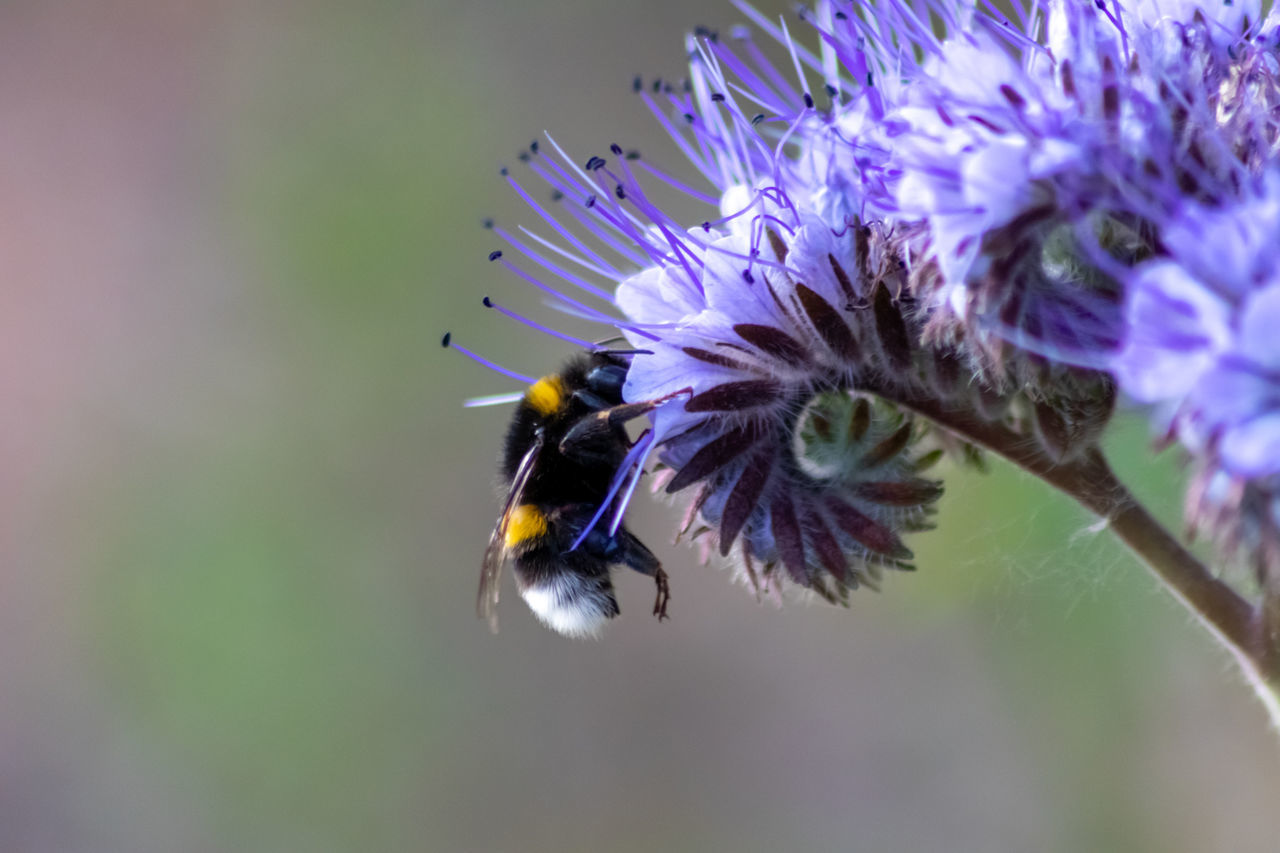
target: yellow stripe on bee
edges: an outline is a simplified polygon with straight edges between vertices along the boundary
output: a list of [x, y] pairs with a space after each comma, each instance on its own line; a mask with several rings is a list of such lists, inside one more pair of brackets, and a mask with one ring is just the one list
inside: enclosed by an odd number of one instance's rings
[[546, 515], [533, 504], [522, 504], [512, 509], [509, 513], [505, 535], [505, 547], [509, 549], [514, 547], [518, 544], [545, 534], [548, 529], [548, 523]]
[[525, 399], [538, 415], [544, 417], [550, 416], [561, 408], [564, 402], [565, 390], [563, 382], [559, 376], [549, 375], [540, 379], [531, 386], [526, 393]]

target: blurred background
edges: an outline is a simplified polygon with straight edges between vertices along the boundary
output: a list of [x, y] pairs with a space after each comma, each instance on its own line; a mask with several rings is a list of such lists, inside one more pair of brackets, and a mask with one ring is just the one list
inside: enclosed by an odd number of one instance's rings
[[[1205, 634], [1073, 505], [1004, 468], [950, 476], [937, 531], [913, 538], [921, 570], [854, 597], [852, 608], [759, 605], [720, 568], [696, 566], [693, 551], [667, 546], [673, 510], [639, 499], [631, 527], [658, 550], [673, 579], [672, 621], [659, 625], [648, 615], [652, 582], [630, 572], [617, 577], [624, 614], [599, 642], [568, 642], [539, 627], [508, 586], [497, 637], [473, 616], [479, 559], [497, 511], [493, 467], [509, 409], [462, 410], [464, 397], [511, 390], [511, 383], [439, 348], [441, 332], [529, 374], [552, 369], [566, 348], [480, 308], [487, 292], [525, 309], [538, 299], [484, 259], [497, 242], [480, 221], [533, 222], [496, 170], [545, 129], [583, 160], [616, 140], [678, 171], [680, 159], [629, 91], [633, 74], [682, 76], [682, 34], [697, 24], [726, 27], [743, 19], [727, 2], [271, 2], [13, 2], [0, 5], [0, 384], [7, 414], [0, 417], [0, 851], [707, 850], [1264, 850], [1280, 835], [1280, 752], [1262, 711]], [[1121, 467], [1175, 524], [1179, 474], [1168, 460], [1153, 468], [1142, 424], [1120, 428], [1112, 444]]]

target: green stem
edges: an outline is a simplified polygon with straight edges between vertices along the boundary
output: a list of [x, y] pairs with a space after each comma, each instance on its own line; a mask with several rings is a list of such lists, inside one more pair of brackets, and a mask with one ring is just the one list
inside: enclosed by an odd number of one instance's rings
[[1059, 489], [1108, 523], [1111, 530], [1234, 656], [1269, 713], [1273, 725], [1280, 731], [1280, 637], [1274, 629], [1280, 597], [1267, 595], [1262, 607], [1255, 607], [1217, 577], [1154, 519], [1114, 474], [1100, 450], [1094, 446], [1074, 459], [1059, 462], [1048, 456], [1038, 443], [1003, 425], [981, 419], [968, 410], [949, 408], [935, 400], [891, 394], [885, 396], [925, 417], [963, 439], [984, 447]]

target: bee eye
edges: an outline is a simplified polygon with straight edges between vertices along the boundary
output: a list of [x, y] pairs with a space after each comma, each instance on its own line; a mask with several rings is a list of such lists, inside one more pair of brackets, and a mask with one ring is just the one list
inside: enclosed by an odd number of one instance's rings
[[619, 365], [605, 365], [591, 369], [587, 375], [587, 384], [593, 391], [609, 400], [621, 401], [622, 397], [622, 389], [627, 377], [626, 367]]

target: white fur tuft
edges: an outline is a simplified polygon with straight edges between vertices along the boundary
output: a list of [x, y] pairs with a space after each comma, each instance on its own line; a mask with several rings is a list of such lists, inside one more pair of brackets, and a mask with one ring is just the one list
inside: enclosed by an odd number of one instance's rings
[[616, 606], [611, 599], [601, 595], [598, 589], [582, 583], [575, 575], [567, 574], [541, 584], [522, 589], [520, 593], [536, 616], [548, 626], [562, 635], [573, 637], [596, 637], [612, 615]]

